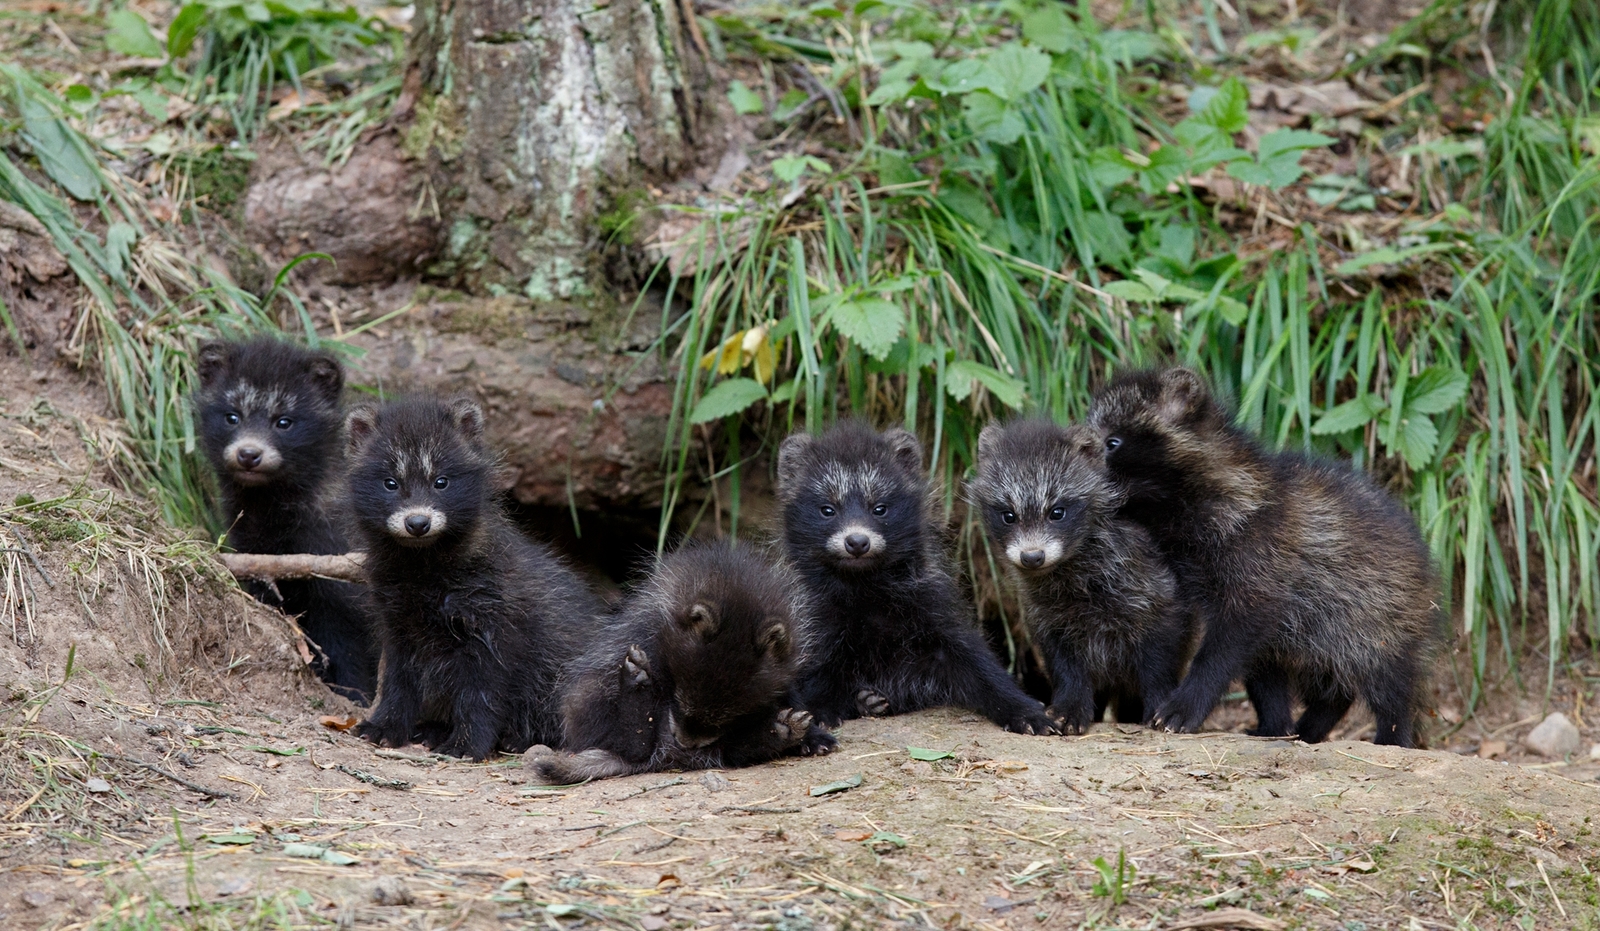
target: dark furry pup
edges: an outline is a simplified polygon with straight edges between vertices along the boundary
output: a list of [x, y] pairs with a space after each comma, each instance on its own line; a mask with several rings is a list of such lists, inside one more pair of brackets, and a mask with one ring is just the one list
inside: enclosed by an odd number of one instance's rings
[[1145, 530], [1115, 515], [1122, 498], [1106, 473], [1103, 443], [1097, 431], [1081, 426], [1064, 428], [1046, 421], [1020, 421], [1004, 427], [990, 425], [981, 432], [976, 476], [969, 486], [969, 499], [1019, 586], [1026, 622], [1047, 663], [1053, 686], [1051, 712], [1069, 732], [1079, 733], [1102, 718], [1107, 703], [1113, 703], [1118, 721], [1140, 723], [1175, 690], [1192, 640], [1191, 614], [1177, 596], [1173, 576]]
[[440, 753], [482, 761], [497, 750], [515, 752], [561, 737], [557, 679], [598, 626], [599, 604], [583, 583], [545, 547], [527, 540], [492, 501], [494, 458], [484, 443], [484, 414], [475, 402], [418, 398], [352, 410], [346, 423], [352, 453], [348, 488], [357, 531], [368, 557], [366, 564], [382, 648], [377, 702], [371, 716], [356, 729], [359, 736], [385, 746], [401, 746], [416, 739]]
[[813, 725], [811, 714], [791, 708], [791, 694], [803, 655], [805, 613], [797, 583], [747, 546], [691, 545], [662, 559], [646, 582], [633, 593], [566, 678], [563, 703], [563, 747], [571, 753], [544, 752], [534, 767], [547, 782], [565, 783], [647, 771], [740, 767], [768, 761], [788, 751], [827, 752], [834, 739]]
[[[1179, 732], [1198, 730], [1231, 680], [1242, 675], [1259, 720], [1256, 735], [1297, 735], [1307, 742], [1323, 741], [1358, 696], [1368, 702], [1377, 720], [1376, 742], [1412, 747], [1427, 663], [1440, 630], [1439, 582], [1413, 517], [1365, 476], [1344, 466], [1289, 453], [1271, 454], [1235, 426], [1196, 374], [1183, 368], [1121, 376], [1096, 395], [1089, 419], [1106, 437], [1108, 467], [1128, 496], [1122, 514], [1147, 528], [1174, 570], [1181, 589], [1200, 609], [1206, 632], [1187, 678], [1155, 714], [1153, 722]], [[1291, 700], [1296, 691], [1307, 706], [1298, 721], [1293, 720]]]
[[[201, 386], [194, 400], [200, 443], [219, 480], [227, 545], [241, 554], [336, 554], [348, 551], [328, 496], [343, 466], [341, 395], [344, 374], [336, 357], [282, 341], [258, 339], [245, 342], [211, 342], [201, 346], [196, 357]], [[298, 624], [320, 652], [313, 667], [336, 691], [364, 704], [376, 688], [377, 651], [358, 585], [322, 579], [299, 579], [251, 586], [252, 595], [298, 617]]]
[[979, 633], [943, 546], [917, 438], [901, 428], [880, 433], [850, 422], [819, 436], [793, 434], [780, 445], [778, 487], [787, 560], [800, 577], [815, 615], [814, 651], [800, 686], [801, 705], [826, 727], [864, 715], [898, 714], [943, 704], [975, 709], [1008, 730], [1035, 735], [1058, 732], [1041, 704], [1025, 694], [1004, 670]]

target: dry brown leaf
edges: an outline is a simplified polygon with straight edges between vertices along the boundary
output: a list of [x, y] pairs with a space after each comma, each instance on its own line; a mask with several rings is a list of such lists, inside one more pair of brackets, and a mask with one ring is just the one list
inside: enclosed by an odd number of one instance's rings
[[358, 723], [358, 719], [354, 716], [341, 717], [330, 715], [324, 715], [319, 718], [319, 724], [328, 728], [340, 731], [346, 731], [353, 727]]
[[856, 842], [866, 840], [873, 835], [871, 832], [859, 830], [843, 829], [835, 832], [834, 836], [837, 840], [849, 842]]
[[661, 876], [655, 887], [662, 890], [680, 887], [684, 884], [675, 874], [668, 873]]

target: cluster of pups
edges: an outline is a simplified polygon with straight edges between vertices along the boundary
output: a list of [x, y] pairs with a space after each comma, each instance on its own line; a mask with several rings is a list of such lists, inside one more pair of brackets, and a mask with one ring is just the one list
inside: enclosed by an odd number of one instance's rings
[[276, 340], [207, 343], [198, 353], [197, 429], [219, 480], [231, 548], [261, 554], [366, 552], [366, 586], [317, 578], [254, 584], [253, 594], [295, 616], [319, 652], [316, 670], [334, 689], [373, 708], [356, 733], [386, 747], [419, 742], [440, 753], [480, 760], [498, 751], [527, 752], [541, 777], [557, 784], [651, 770], [746, 766], [787, 754], [827, 754], [837, 743], [829, 731], [847, 719], [955, 704], [1020, 734], [1080, 733], [1105, 715], [1176, 731], [1197, 731], [1233, 679], [1243, 677], [1262, 734], [1322, 741], [1359, 696], [1373, 709], [1377, 742], [1413, 746], [1428, 659], [1439, 634], [1438, 581], [1413, 518], [1357, 471], [1263, 447], [1235, 426], [1196, 374], [1182, 368], [1124, 375], [1098, 393], [1086, 426], [1027, 420], [983, 429], [969, 500], [1015, 577], [1032, 637], [1045, 659], [1054, 690], [1049, 708], [1022, 691], [981, 637], [950, 555], [915, 435], [850, 423], [782, 442], [777, 463], [781, 524], [776, 555], [744, 545], [692, 543], [664, 556], [613, 610], [548, 548], [525, 537], [496, 504], [496, 462], [477, 403], [421, 397], [342, 409], [343, 373], [335, 357]]

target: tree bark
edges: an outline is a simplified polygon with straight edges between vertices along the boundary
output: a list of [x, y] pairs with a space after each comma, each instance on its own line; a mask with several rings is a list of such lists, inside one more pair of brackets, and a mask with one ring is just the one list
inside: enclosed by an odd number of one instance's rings
[[596, 219], [616, 198], [653, 180], [667, 180], [688, 166], [702, 126], [702, 101], [708, 80], [706, 47], [687, 0], [419, 0], [401, 109], [412, 109], [404, 144], [408, 155], [427, 159], [432, 190], [426, 194], [443, 228], [440, 255], [428, 271], [474, 293], [520, 293], [536, 301], [579, 298], [601, 288]]

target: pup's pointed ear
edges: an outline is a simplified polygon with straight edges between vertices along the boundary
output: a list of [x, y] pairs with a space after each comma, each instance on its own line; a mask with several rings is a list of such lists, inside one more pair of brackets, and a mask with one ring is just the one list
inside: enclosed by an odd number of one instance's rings
[[777, 488], [780, 494], [791, 493], [800, 481], [804, 468], [805, 454], [814, 442], [814, 438], [807, 433], [795, 433], [786, 438], [780, 445], [778, 452], [777, 469]]
[[485, 428], [485, 415], [481, 406], [474, 400], [466, 398], [452, 400], [449, 405], [452, 418], [463, 435], [476, 444], [483, 439]]
[[793, 641], [787, 626], [783, 622], [769, 618], [770, 622], [761, 633], [760, 642], [762, 649], [773, 658], [782, 661], [789, 659], [793, 651]]
[[695, 603], [688, 612], [676, 618], [679, 627], [688, 632], [701, 637], [706, 637], [716, 632], [719, 625], [711, 609], [703, 603]]
[[1161, 391], [1159, 406], [1160, 415], [1169, 423], [1179, 423], [1193, 416], [1204, 403], [1208, 395], [1205, 383], [1197, 373], [1190, 369], [1181, 367], [1167, 370], [1161, 373], [1159, 380]]
[[1064, 430], [1062, 439], [1069, 456], [1076, 457], [1103, 463], [1105, 456], [1104, 437], [1101, 431], [1089, 426], [1075, 425]]
[[333, 406], [337, 405], [343, 388], [344, 378], [342, 367], [338, 359], [329, 353], [316, 353], [307, 364], [308, 375], [324, 401]]
[[998, 445], [1005, 429], [998, 424], [989, 424], [981, 430], [978, 441], [978, 465], [994, 460], [998, 455]]
[[195, 359], [196, 368], [202, 389], [209, 389], [213, 387], [227, 375], [231, 367], [232, 345], [222, 341], [210, 341], [201, 345], [196, 352]]
[[350, 410], [346, 417], [345, 428], [348, 452], [353, 454], [361, 450], [376, 432], [378, 410], [374, 405], [364, 404]]
[[896, 462], [914, 475], [922, 476], [922, 447], [916, 436], [903, 428], [895, 427], [884, 432], [883, 437], [890, 445]]

